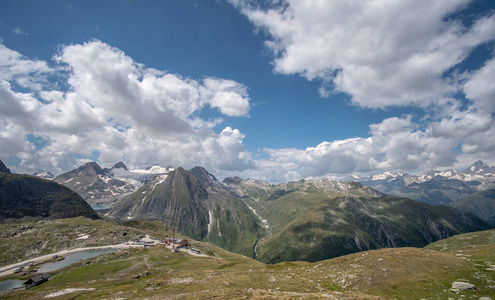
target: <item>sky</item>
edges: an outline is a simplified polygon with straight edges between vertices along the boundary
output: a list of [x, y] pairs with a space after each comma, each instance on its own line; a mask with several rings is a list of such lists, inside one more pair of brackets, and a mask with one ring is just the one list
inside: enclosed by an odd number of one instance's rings
[[130, 168], [143, 168], [154, 164], [187, 168], [202, 166], [219, 178], [234, 176], [278, 182], [325, 177], [337, 179], [353, 175], [363, 176], [386, 171], [416, 173], [432, 169], [461, 169], [479, 160], [495, 166], [495, 2], [490, 0], [351, 0], [345, 1], [305, 0], [222, 0], [66, 1], [2, 0], [0, 4], [0, 158], [14, 172], [30, 174], [48, 170], [57, 175], [73, 169], [88, 161], [95, 161], [106, 168], [122, 160]]

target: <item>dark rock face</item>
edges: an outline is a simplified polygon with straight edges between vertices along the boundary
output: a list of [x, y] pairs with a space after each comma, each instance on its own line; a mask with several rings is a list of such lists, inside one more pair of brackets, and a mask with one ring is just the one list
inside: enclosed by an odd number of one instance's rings
[[99, 218], [97, 214], [79, 195], [67, 188], [54, 182], [27, 175], [14, 174], [8, 173], [0, 173], [0, 216], [4, 218], [21, 218], [25, 216], [59, 218], [66, 218], [82, 216], [94, 219]]
[[8, 169], [4, 163], [0, 160], [0, 172], [9, 173], [11, 173], [10, 169]]
[[113, 166], [112, 169], [116, 169], [121, 168], [121, 169], [128, 170], [127, 166], [122, 162], [119, 162]]

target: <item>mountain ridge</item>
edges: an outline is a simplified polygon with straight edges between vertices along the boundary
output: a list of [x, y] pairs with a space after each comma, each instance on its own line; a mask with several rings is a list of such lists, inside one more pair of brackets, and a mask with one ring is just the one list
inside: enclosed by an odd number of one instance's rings
[[41, 217], [60, 218], [83, 216], [94, 219], [100, 218], [87, 203], [79, 195], [68, 188], [53, 181], [43, 179], [29, 175], [21, 174], [15, 174], [8, 172], [0, 172], [0, 217], [5, 218]]
[[495, 188], [495, 167], [490, 167], [482, 161], [477, 161], [469, 167], [460, 172], [450, 169], [443, 171], [437, 171], [431, 170], [419, 175], [410, 175], [406, 173], [398, 173], [386, 172], [369, 176], [365, 178], [357, 178], [356, 181], [374, 188], [385, 193], [409, 198], [417, 201], [424, 202], [435, 205], [448, 205], [454, 202], [477, 192]]

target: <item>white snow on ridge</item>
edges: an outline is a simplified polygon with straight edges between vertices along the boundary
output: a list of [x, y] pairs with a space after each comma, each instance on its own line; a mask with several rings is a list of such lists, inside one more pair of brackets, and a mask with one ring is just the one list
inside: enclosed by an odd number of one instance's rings
[[396, 178], [402, 176], [402, 174], [393, 173], [388, 171], [385, 172], [380, 174], [373, 175], [371, 176], [371, 180], [385, 180], [389, 178]]
[[158, 165], [154, 165], [148, 169], [137, 169], [129, 171], [130, 172], [140, 174], [164, 174], [170, 172], [174, 170], [173, 168], [163, 167], [162, 167]]
[[208, 234], [210, 234], [213, 224], [213, 212], [210, 208], [209, 211], [209, 219], [207, 229], [208, 227]]
[[250, 206], [246, 203], [247, 207], [259, 218], [263, 225], [262, 226], [266, 229], [268, 229], [269, 228], [268, 221], [264, 219], [262, 219], [260, 215]]
[[155, 187], [160, 184], [164, 182], [168, 176], [169, 175], [163, 174], [165, 175], [158, 175], [153, 182], [153, 185], [151, 186], [151, 190], [154, 190]]

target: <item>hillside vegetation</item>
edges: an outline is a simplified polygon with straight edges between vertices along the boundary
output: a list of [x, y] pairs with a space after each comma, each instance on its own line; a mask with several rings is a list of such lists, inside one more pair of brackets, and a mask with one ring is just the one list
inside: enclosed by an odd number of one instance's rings
[[136, 221], [126, 222], [124, 226], [114, 222], [110, 222], [103, 220], [93, 220], [83, 217], [53, 220], [42, 219], [42, 220], [35, 219], [28, 221], [18, 221], [8, 224], [0, 224], [0, 265], [6, 265], [18, 261], [52, 253], [67, 249], [82, 247], [87, 247], [109, 245], [124, 241], [132, 240], [141, 235], [149, 234], [164, 237], [172, 236], [172, 230], [167, 228], [162, 223], [156, 222]]
[[[242, 299], [246, 298], [283, 299], [305, 298], [316, 299], [434, 299], [495, 297], [495, 272], [491, 269], [495, 264], [495, 246], [491, 241], [495, 231], [463, 234], [441, 242], [448, 244], [457, 244], [447, 248], [453, 251], [440, 252], [422, 248], [388, 248], [356, 253], [314, 263], [306, 262], [287, 262], [271, 265], [267, 265], [241, 255], [231, 253], [209, 243], [192, 241], [194, 246], [210, 257], [196, 257], [183, 253], [172, 253], [167, 249], [160, 247], [141, 249], [124, 250], [85, 260], [53, 273], [50, 281], [38, 287], [23, 291], [13, 291], [0, 294], [1, 299], [40, 299], [58, 293], [67, 292], [56, 299], [141, 299], [145, 298], [154, 299]], [[463, 281], [476, 285], [476, 290], [451, 291], [452, 282]], [[469, 241], [470, 253], [458, 252], [461, 241]], [[29, 274], [20, 274], [9, 278], [28, 278]], [[75, 225], [69, 220], [59, 220], [67, 225]], [[14, 244], [18, 241], [13, 238], [7, 241]], [[146, 227], [146, 223], [140, 223], [138, 227]], [[107, 227], [115, 226], [108, 222]], [[156, 234], [160, 234], [158, 225]], [[130, 232], [133, 228], [125, 227]], [[41, 230], [33, 227], [33, 231]]]
[[268, 226], [267, 233], [258, 241], [256, 249], [256, 259], [266, 263], [274, 263], [298, 260], [317, 261], [352, 253], [386, 247], [404, 247], [408, 246], [423, 247], [432, 242], [464, 232], [489, 229], [489, 225], [473, 215], [462, 213], [450, 207], [438, 207], [403, 198], [383, 194], [371, 188], [355, 182], [337, 182], [325, 179], [314, 181], [302, 181], [276, 185], [270, 185], [261, 181], [245, 180], [238, 178], [229, 178], [224, 181], [232, 191], [238, 195], [264, 219]]

